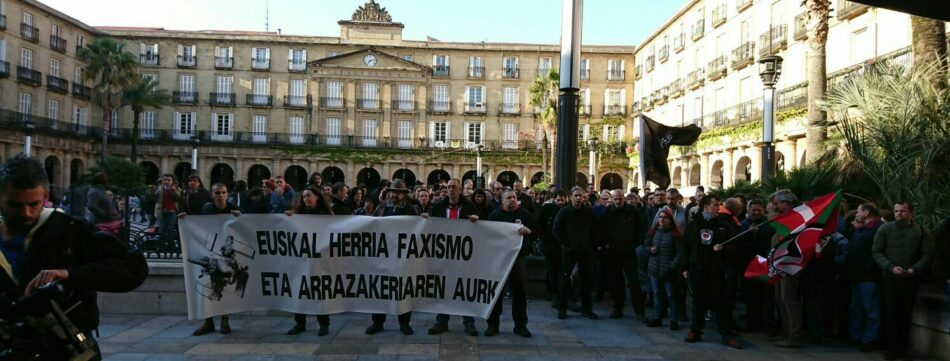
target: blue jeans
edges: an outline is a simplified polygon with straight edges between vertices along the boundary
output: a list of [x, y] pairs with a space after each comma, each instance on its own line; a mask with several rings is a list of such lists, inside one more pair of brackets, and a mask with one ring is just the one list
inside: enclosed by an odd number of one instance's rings
[[863, 343], [870, 343], [876, 341], [879, 337], [882, 313], [881, 312], [879, 285], [875, 282], [858, 282], [852, 284], [852, 296], [851, 300], [849, 321], [850, 337], [854, 340]]
[[654, 314], [653, 320], [661, 320], [663, 310], [669, 307], [668, 315], [671, 322], [678, 321], [678, 316], [676, 304], [675, 305], [674, 289], [669, 277], [659, 277], [655, 275], [650, 275], [650, 281], [651, 289], [654, 295], [654, 300], [655, 304], [653, 308]]
[[168, 237], [175, 237], [174, 233], [177, 229], [177, 212], [163, 212], [161, 222], [161, 234], [164, 239], [172, 239]]

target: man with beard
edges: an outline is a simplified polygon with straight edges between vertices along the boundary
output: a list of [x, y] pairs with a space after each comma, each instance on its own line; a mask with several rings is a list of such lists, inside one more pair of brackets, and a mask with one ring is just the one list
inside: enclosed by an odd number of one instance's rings
[[582, 315], [591, 319], [599, 318], [592, 310], [591, 290], [592, 274], [591, 254], [592, 250], [592, 232], [596, 221], [593, 212], [585, 199], [586, 192], [581, 187], [573, 187], [571, 194], [571, 203], [560, 210], [555, 218], [552, 232], [561, 245], [562, 256], [560, 282], [557, 298], [558, 318], [565, 319], [569, 295], [571, 294], [571, 274], [575, 266], [579, 267], [582, 307]]
[[[531, 333], [527, 328], [527, 300], [525, 292], [526, 280], [526, 257], [529, 250], [528, 236], [532, 234], [533, 222], [531, 216], [528, 212], [520, 207], [516, 193], [512, 190], [507, 190], [502, 193], [502, 206], [490, 215], [489, 220], [494, 221], [513, 223], [522, 225], [517, 231], [522, 237], [522, 247], [507, 278], [511, 287], [512, 299], [512, 318], [514, 322], [514, 333], [523, 337], [531, 337]], [[499, 330], [500, 316], [503, 310], [503, 300], [497, 300], [487, 321], [487, 328], [484, 335], [490, 337], [498, 334]]]
[[[771, 240], [776, 230], [769, 224], [766, 212], [766, 203], [761, 199], [756, 198], [749, 201], [747, 217], [741, 222], [739, 232], [747, 232], [736, 241], [740, 243], [741, 255], [741, 265], [748, 265], [756, 256], [767, 257], [771, 249]], [[747, 331], [765, 330], [770, 333], [774, 332], [777, 323], [774, 317], [775, 301], [773, 286], [744, 278], [743, 283], [748, 291], [746, 296], [747, 308]]]
[[522, 180], [515, 180], [513, 184], [513, 190], [515, 191], [520, 207], [528, 212], [529, 214], [534, 215], [536, 210], [536, 206], [533, 198], [526, 193]]
[[626, 283], [637, 319], [641, 322], [645, 320], [644, 300], [637, 271], [637, 258], [635, 249], [643, 243], [644, 227], [639, 210], [626, 203], [621, 190], [613, 190], [610, 194], [613, 203], [606, 209], [601, 223], [604, 227], [606, 236], [605, 253], [607, 260], [608, 282], [614, 305], [610, 318], [619, 318], [623, 316], [623, 310], [625, 303], [624, 280], [626, 275]]

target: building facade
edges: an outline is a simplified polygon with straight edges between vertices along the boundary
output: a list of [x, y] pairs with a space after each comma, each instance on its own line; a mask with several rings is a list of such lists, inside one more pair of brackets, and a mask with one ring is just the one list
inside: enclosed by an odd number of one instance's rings
[[[181, 31], [159, 29], [103, 27], [93, 29], [36, 2], [3, 0], [10, 24], [29, 23], [49, 29], [51, 21], [68, 30], [66, 36], [113, 36], [125, 44], [125, 48], [137, 56], [142, 74], [152, 78], [172, 95], [173, 105], [141, 113], [139, 158], [151, 176], [168, 172], [180, 175], [190, 173], [192, 148], [198, 149], [197, 173], [208, 182], [247, 179], [252, 186], [269, 177], [284, 175], [293, 185], [303, 185], [311, 172], [322, 172], [327, 180], [373, 185], [381, 178], [402, 178], [430, 183], [450, 177], [471, 178], [475, 176], [476, 148], [482, 147], [485, 179], [510, 183], [517, 179], [536, 181], [542, 178], [541, 150], [543, 129], [528, 101], [531, 81], [559, 65], [559, 45], [496, 43], [467, 43], [403, 40], [401, 23], [395, 22], [384, 8], [372, 0], [355, 11], [350, 20], [340, 21], [340, 37], [302, 36], [263, 32]], [[2, 80], [2, 107], [17, 117], [28, 116], [35, 121], [34, 152], [43, 158], [54, 157], [63, 162], [81, 161], [85, 168], [96, 158], [92, 144], [101, 130], [102, 116], [87, 100], [57, 92], [13, 78]], [[631, 140], [633, 91], [631, 75], [634, 46], [584, 46], [582, 68], [581, 138], [597, 136], [620, 149]], [[9, 27], [2, 32], [7, 56], [30, 49], [35, 53], [32, 65], [22, 60], [11, 62], [40, 72], [48, 58], [62, 58], [61, 73], [81, 68], [72, 48], [61, 54], [49, 42], [27, 40], [23, 34]], [[133, 116], [127, 106], [110, 116], [110, 151], [113, 155], [128, 156]], [[611, 188], [625, 187], [633, 172], [622, 161], [603, 165], [598, 178]], [[6, 158], [22, 150], [22, 131], [4, 137], [0, 156]], [[51, 171], [58, 184], [68, 185], [83, 168]], [[47, 98], [62, 98], [61, 113], [40, 112]], [[50, 123], [68, 123], [74, 134], [45, 133]], [[19, 107], [13, 98], [33, 92], [28, 106]], [[35, 14], [30, 23], [26, 14]]]

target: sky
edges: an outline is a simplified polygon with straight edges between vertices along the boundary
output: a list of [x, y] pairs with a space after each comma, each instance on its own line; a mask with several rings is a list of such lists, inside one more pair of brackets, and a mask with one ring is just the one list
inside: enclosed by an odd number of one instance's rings
[[[265, 13], [269, 14], [270, 31], [281, 29], [283, 34], [294, 35], [339, 36], [339, 20], [349, 20], [356, 9], [369, 0], [39, 0], [50, 6], [91, 26], [134, 26], [184, 30], [232, 30], [265, 31]], [[444, 41], [474, 42], [478, 41], [559, 44], [562, 0], [378, 0], [379, 4], [387, 9], [393, 20], [404, 24], [403, 40], [424, 40], [429, 36]], [[638, 45], [685, 4], [688, 0], [584, 0], [583, 45]]]

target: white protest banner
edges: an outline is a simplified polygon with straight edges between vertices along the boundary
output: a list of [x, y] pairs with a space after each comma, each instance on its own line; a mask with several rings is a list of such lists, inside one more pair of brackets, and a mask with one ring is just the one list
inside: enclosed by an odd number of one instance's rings
[[348, 312], [399, 314], [412, 311], [465, 315], [486, 318], [499, 295], [521, 247], [520, 225], [486, 221], [453, 220], [407, 216], [386, 217], [270, 214], [247, 214], [237, 217], [230, 215], [187, 216], [179, 221], [189, 319], [194, 319], [244, 311], [268, 309], [310, 314], [329, 314]]

